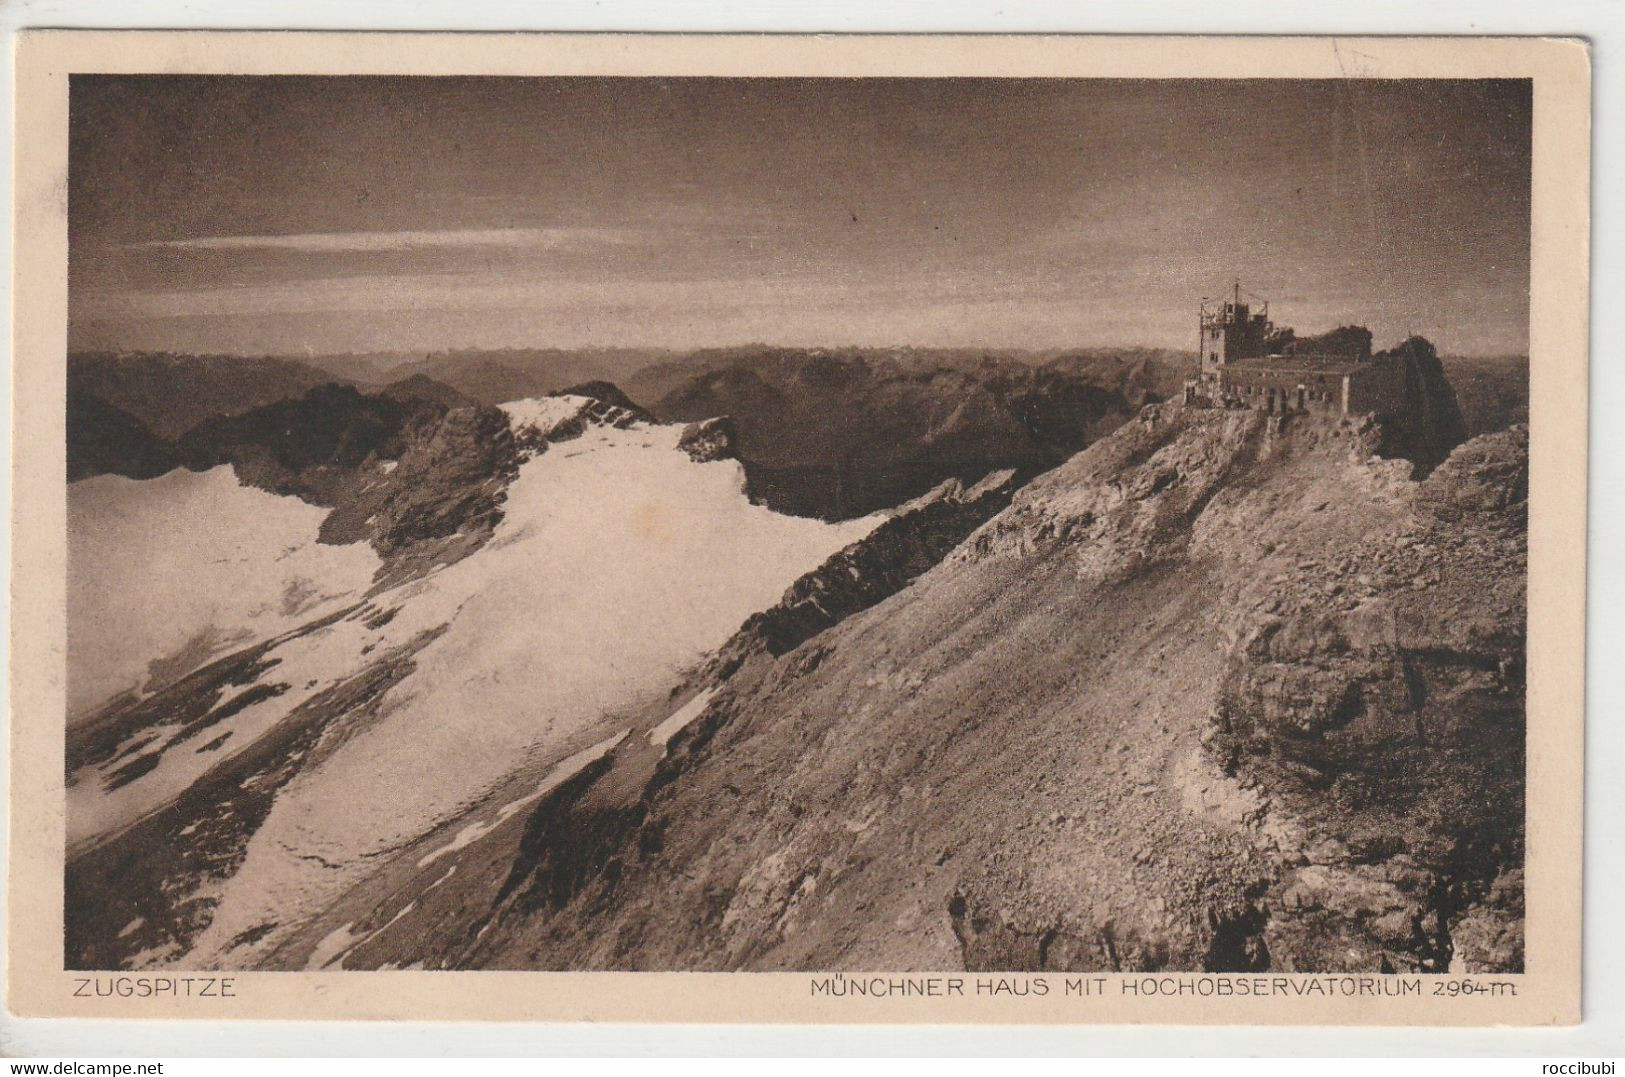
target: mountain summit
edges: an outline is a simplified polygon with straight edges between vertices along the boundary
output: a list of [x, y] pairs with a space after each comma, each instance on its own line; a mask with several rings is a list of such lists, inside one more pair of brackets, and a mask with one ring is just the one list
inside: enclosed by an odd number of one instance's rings
[[[951, 478], [893, 510], [837, 525], [780, 515], [748, 500], [736, 418], [666, 425], [600, 386], [485, 409], [326, 390], [182, 440], [208, 470], [140, 481], [104, 475], [73, 486], [85, 518], [111, 498], [136, 531], [174, 548], [173, 521], [187, 520], [198, 564], [245, 558], [280, 592], [193, 603], [184, 572], [136, 581], [131, 563], [77, 547], [86, 582], [73, 622], [106, 628], [78, 645], [121, 656], [70, 733], [69, 957], [72, 965], [312, 968], [1512, 970], [1521, 967], [1525, 432], [1520, 426], [1462, 444], [1427, 418], [1453, 410], [1420, 353], [1407, 407], [1354, 417], [1154, 404], [1037, 479], [1006, 468], [973, 483]], [[159, 631], [108, 600], [124, 592], [170, 612]], [[298, 454], [277, 447], [299, 422], [316, 429]], [[243, 515], [280, 524], [246, 535], [224, 524]]]
[[[1376, 457], [1385, 434], [1372, 420], [1279, 422], [1257, 412], [1186, 409], [1161, 405], [1036, 481], [914, 584], [787, 649], [771, 649], [704, 684], [647, 780], [628, 785], [618, 767], [538, 808], [517, 843], [492, 852], [506, 866], [497, 904], [448, 937], [430, 967], [905, 969], [1509, 970], [1521, 967], [1523, 587], [1526, 438], [1522, 428], [1468, 442], [1419, 483], [1408, 461]], [[385, 932], [353, 964], [398, 960], [414, 944]]]

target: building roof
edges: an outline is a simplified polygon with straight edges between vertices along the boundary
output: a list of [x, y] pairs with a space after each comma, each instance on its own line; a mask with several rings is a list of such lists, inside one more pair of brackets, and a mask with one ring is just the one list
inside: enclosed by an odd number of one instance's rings
[[1272, 355], [1236, 360], [1222, 365], [1221, 369], [1281, 373], [1328, 375], [1340, 375], [1353, 372], [1368, 365], [1370, 361], [1343, 355]]

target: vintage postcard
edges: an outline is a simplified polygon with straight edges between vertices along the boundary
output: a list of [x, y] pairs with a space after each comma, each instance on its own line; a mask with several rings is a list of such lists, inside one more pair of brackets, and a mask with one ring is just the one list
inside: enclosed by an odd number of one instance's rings
[[1579, 1020], [1589, 96], [1587, 49], [1569, 40], [124, 33], [29, 32], [18, 41], [8, 1009], [28, 1016], [658, 1021], [1546, 1024]]

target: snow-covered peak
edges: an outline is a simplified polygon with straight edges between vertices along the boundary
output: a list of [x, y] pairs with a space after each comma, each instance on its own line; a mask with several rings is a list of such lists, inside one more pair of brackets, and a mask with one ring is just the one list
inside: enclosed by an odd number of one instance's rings
[[550, 397], [520, 399], [501, 404], [500, 408], [506, 413], [515, 432], [531, 430], [545, 439], [559, 427], [581, 416], [594, 402], [591, 398], [573, 395], [563, 395]]
[[557, 441], [580, 436], [590, 425], [624, 430], [651, 423], [653, 419], [607, 382], [603, 387], [610, 398], [574, 393], [563, 393], [548, 397], [510, 401], [500, 406], [507, 416], [515, 434], [544, 441]]

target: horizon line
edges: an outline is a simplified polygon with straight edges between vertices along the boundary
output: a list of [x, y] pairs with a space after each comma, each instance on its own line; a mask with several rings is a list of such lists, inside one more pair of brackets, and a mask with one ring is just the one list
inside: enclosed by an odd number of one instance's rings
[[[308, 363], [321, 360], [399, 357], [403, 359], [491, 355], [520, 352], [542, 352], [568, 354], [603, 352], [644, 352], [674, 356], [753, 349], [807, 352], [815, 351], [844, 352], [925, 351], [951, 353], [985, 352], [1002, 355], [1048, 355], [1071, 352], [1138, 351], [1197, 355], [1200, 349], [1148, 344], [1084, 344], [1041, 346], [932, 344], [916, 343], [890, 344], [794, 344], [763, 341], [744, 341], [735, 343], [688, 346], [621, 344], [475, 346], [427, 350], [384, 348], [361, 351], [286, 352], [254, 351], [205, 351], [147, 348], [68, 347], [67, 356], [100, 356], [133, 357], [166, 355], [182, 357], [236, 359], [274, 359]], [[1457, 352], [1439, 349], [1440, 357], [1472, 359], [1530, 358], [1527, 350]], [[1418, 335], [1438, 347], [1438, 343], [1421, 332], [1397, 339], [1395, 345]]]

